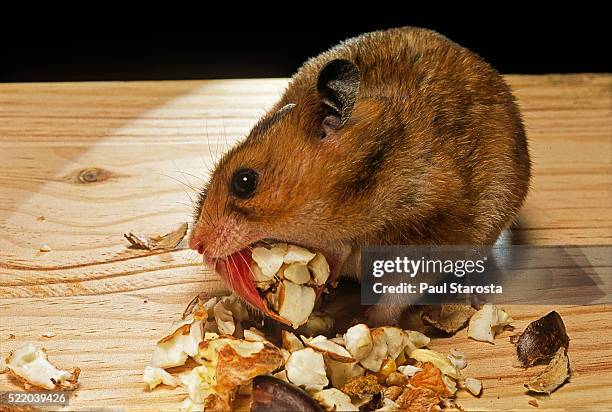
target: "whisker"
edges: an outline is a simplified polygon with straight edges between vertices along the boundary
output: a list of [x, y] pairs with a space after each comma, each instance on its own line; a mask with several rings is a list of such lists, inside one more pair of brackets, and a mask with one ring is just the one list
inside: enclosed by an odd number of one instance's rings
[[[212, 146], [210, 143], [210, 138], [208, 124], [208, 119], [204, 119], [205, 125], [205, 131], [207, 143], [207, 148], [209, 155], [210, 159], [212, 160], [213, 164], [216, 164], [215, 155], [218, 156], [219, 151], [218, 150], [218, 146], [215, 150], [215, 154], [214, 156], [212, 150]], [[210, 168], [209, 170], [209, 175], [210, 173]], [[201, 154], [200, 152], [200, 156], [202, 157]]]
[[[233, 266], [235, 270], [235, 273], [237, 274], [239, 273], [237, 265], [235, 261], [234, 260], [234, 256], [232, 255], [231, 254], [228, 258], [228, 259], [231, 263]], [[229, 280], [230, 278], [231, 289], [233, 290], [237, 289], [235, 286], [235, 281], [233, 276], [228, 276]]]
[[[191, 186], [180, 180], [168, 175], [161, 173], [157, 173], [158, 175], [163, 176], [167, 178], [169, 178], [183, 185], [187, 188], [195, 192], [197, 192], [197, 190]], [[189, 192], [185, 192], [188, 197], [192, 203], [193, 205], [193, 199], [191, 196]]]
[[185, 174], [176, 163], [176, 161], [172, 160], [173, 164], [177, 169], [180, 174], [184, 177], [187, 182], [188, 186], [194, 191], [197, 192], [197, 189], [194, 187], [186, 176]]
[[180, 184], [193, 191], [197, 191], [194, 187], [189, 184], [184, 182], [181, 180], [169, 175], [162, 173], [156, 173], [159, 175], [164, 177], [169, 178]]
[[193, 209], [193, 204], [191, 204], [179, 201], [175, 201], [172, 203], [177, 203], [181, 205], [185, 206], [191, 209], [192, 207]]
[[[249, 265], [247, 261], [242, 254], [239, 254], [240, 258], [244, 261], [245, 264], [248, 268], [251, 276], [251, 279], [254, 279], [254, 273], [252, 269], [251, 265]], [[247, 247], [249, 247], [248, 245]]]
[[190, 176], [197, 179], [202, 181], [203, 183], [205, 180], [205, 178], [186, 172], [183, 172], [179, 170], [174, 171], [180, 173], [184, 175]]

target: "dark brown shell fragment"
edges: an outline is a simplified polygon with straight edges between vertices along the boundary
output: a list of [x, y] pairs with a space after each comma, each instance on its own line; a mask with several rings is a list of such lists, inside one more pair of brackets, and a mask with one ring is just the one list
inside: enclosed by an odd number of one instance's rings
[[321, 406], [306, 392], [296, 386], [271, 376], [262, 375], [254, 378], [253, 383], [251, 412], [266, 412], [276, 410], [283, 411], [323, 412]]
[[545, 316], [529, 324], [517, 341], [517, 357], [524, 367], [529, 367], [537, 364], [549, 362], [561, 347], [567, 349], [569, 345], [569, 337], [566, 332], [565, 326], [561, 317], [555, 310]]

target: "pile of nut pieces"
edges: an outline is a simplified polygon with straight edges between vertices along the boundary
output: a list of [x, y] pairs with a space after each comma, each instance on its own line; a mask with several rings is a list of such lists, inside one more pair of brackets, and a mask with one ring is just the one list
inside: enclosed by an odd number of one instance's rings
[[[197, 303], [192, 313], [175, 327], [173, 332], [158, 342], [149, 365], [145, 369], [143, 380], [151, 389], [160, 384], [185, 387], [189, 395], [180, 408], [185, 411], [206, 410], [231, 410], [232, 401], [238, 393], [249, 394], [251, 381], [258, 375], [268, 374], [305, 390], [327, 410], [358, 411], [360, 406], [368, 404], [378, 395], [376, 411], [406, 410], [406, 405], [433, 406], [452, 398], [459, 388], [465, 388], [477, 397], [483, 387], [477, 379], [463, 377], [461, 370], [467, 366], [466, 358], [458, 350], [446, 355], [425, 348], [431, 340], [422, 333], [388, 326], [371, 329], [365, 324], [354, 325], [343, 334], [330, 338], [320, 335], [313, 337], [299, 336], [287, 330], [282, 330], [282, 344], [277, 346], [270, 342], [261, 330], [254, 327], [243, 329], [240, 324], [249, 320], [249, 312], [237, 297], [230, 295]], [[165, 370], [185, 364], [189, 356], [200, 365], [176, 378]]]
[[[483, 385], [476, 379], [463, 376], [461, 370], [468, 365], [464, 355], [456, 350], [447, 355], [425, 348], [431, 340], [420, 332], [385, 326], [372, 329], [362, 323], [351, 326], [345, 333], [333, 337], [297, 335], [289, 330], [281, 330], [282, 341], [277, 345], [273, 344], [263, 331], [253, 326], [244, 329], [243, 324], [252, 324], [253, 318], [242, 301], [233, 294], [195, 303], [191, 313], [175, 327], [172, 333], [160, 340], [142, 378], [151, 390], [159, 384], [184, 387], [189, 392], [180, 410], [231, 410], [232, 402], [238, 393], [250, 394], [252, 380], [259, 375], [268, 374], [306, 391], [326, 410], [357, 410], [361, 407], [382, 411], [405, 410], [425, 410], [452, 399], [459, 388], [464, 388], [475, 396], [480, 394]], [[254, 248], [252, 269], [256, 286], [282, 317], [287, 318], [294, 329], [313, 320], [314, 290], [310, 287], [326, 283], [329, 268], [323, 256], [293, 245], [275, 245], [268, 248]], [[495, 330], [512, 321], [504, 312], [487, 306], [483, 324], [484, 332], [474, 329], [486, 339], [492, 338]], [[165, 370], [185, 364], [189, 356], [200, 365], [176, 378]], [[268, 295], [279, 296], [279, 289], [282, 300]]]
[[[254, 283], [260, 294], [284, 323], [309, 335], [297, 334], [285, 328], [280, 331], [280, 338], [267, 335], [259, 326], [264, 324], [260, 315], [253, 315], [237, 296], [229, 295], [204, 301], [197, 299], [189, 314], [169, 334], [158, 342], [149, 365], [144, 369], [143, 380], [150, 390], [160, 384], [184, 387], [189, 395], [180, 406], [183, 411], [209, 410], [228, 411], [238, 394], [253, 395], [252, 411], [269, 410], [270, 393], [277, 393], [280, 388], [293, 394], [295, 398], [311, 402], [317, 407], [303, 410], [348, 411], [370, 410], [381, 411], [430, 411], [442, 406], [456, 406], [453, 401], [457, 390], [463, 389], [478, 397], [483, 389], [479, 379], [464, 376], [462, 371], [468, 364], [462, 352], [453, 350], [447, 355], [426, 348], [431, 340], [422, 333], [391, 326], [371, 328], [362, 323], [351, 326], [344, 333], [329, 337], [313, 330], [330, 330], [329, 320], [313, 311], [317, 288], [324, 287], [329, 275], [329, 267], [324, 256], [293, 245], [280, 244], [253, 248], [251, 270]], [[530, 324], [521, 335], [515, 336], [518, 357], [524, 368], [549, 361], [546, 370], [524, 386], [530, 391], [550, 394], [568, 379], [570, 372], [567, 351], [569, 340], [561, 317], [554, 311]], [[493, 343], [496, 335], [510, 325], [514, 320], [503, 310], [488, 302], [478, 310], [466, 305], [445, 305], [425, 312], [422, 317], [424, 323], [451, 334], [468, 325], [468, 338]], [[183, 365], [191, 358], [199, 365], [176, 377], [165, 369]], [[263, 394], [264, 404], [256, 407], [263, 376], [275, 387]]]

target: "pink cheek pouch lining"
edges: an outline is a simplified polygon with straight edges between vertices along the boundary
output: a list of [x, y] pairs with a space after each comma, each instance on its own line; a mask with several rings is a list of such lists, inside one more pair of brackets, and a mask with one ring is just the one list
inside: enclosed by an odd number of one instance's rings
[[246, 249], [238, 252], [228, 257], [226, 261], [220, 261], [217, 266], [216, 271], [234, 293], [240, 296], [249, 303], [263, 312], [270, 317], [285, 324], [290, 324], [284, 319], [269, 309], [257, 290], [254, 285], [252, 276], [251, 267], [252, 259], [250, 250]]

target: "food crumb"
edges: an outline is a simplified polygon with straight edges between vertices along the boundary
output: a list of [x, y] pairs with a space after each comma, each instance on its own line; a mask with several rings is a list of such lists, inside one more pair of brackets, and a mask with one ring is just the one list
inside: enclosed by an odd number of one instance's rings
[[47, 218], [43, 215], [39, 215], [36, 219], [38, 220], [36, 221], [45, 221], [46, 219]]
[[29, 343], [24, 346], [10, 353], [5, 360], [10, 373], [16, 379], [23, 384], [26, 391], [35, 386], [42, 389], [53, 390], [73, 390], [77, 388], [80, 371], [78, 367], [72, 368], [70, 371], [57, 369], [53, 364], [49, 362], [45, 348], [38, 348], [31, 343]]
[[528, 404], [534, 407], [539, 407], [539, 405], [537, 401], [538, 400], [532, 399], [531, 398], [528, 402]]
[[186, 235], [188, 228], [188, 224], [185, 221], [173, 230], [163, 235], [154, 235], [148, 236], [134, 232], [124, 233], [124, 237], [128, 240], [132, 248], [150, 250], [160, 249], [165, 250], [171, 250], [178, 246], [178, 245]]
[[46, 338], [52, 338], [56, 336], [56, 333], [49, 331], [48, 331], [41, 334], [41, 337]]
[[9, 333], [8, 340], [12, 340], [16, 339], [16, 336], [15, 335], [11, 333], [10, 335]]
[[569, 361], [564, 347], [560, 347], [552, 361], [548, 365], [545, 370], [525, 385], [529, 390], [534, 392], [550, 394], [565, 383], [570, 376]]
[[51, 250], [50, 246], [47, 244], [42, 244], [39, 249], [40, 252], [50, 252]]

